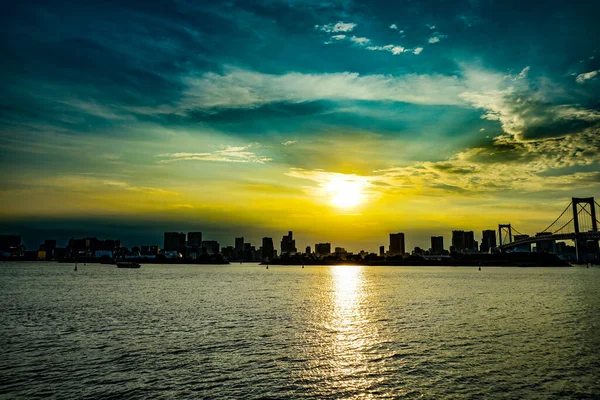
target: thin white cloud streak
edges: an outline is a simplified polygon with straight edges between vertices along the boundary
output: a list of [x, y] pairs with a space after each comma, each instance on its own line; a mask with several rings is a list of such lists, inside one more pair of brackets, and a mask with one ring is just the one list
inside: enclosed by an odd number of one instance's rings
[[395, 55], [398, 55], [403, 53], [404, 52], [410, 51], [401, 46], [400, 46], [389, 44], [390, 45], [380, 46], [371, 46], [367, 47], [367, 50], [374, 51], [387, 51]]
[[594, 70], [596, 71], [592, 71], [585, 73], [584, 73], [577, 75], [576, 80], [577, 83], [582, 84], [586, 81], [591, 79], [595, 79], [598, 75], [600, 72], [600, 70]]
[[225, 74], [206, 73], [200, 78], [189, 78], [186, 82], [188, 86], [181, 104], [184, 113], [186, 109], [208, 109], [218, 107], [234, 108], [239, 107], [254, 107], [274, 102], [290, 102], [295, 103], [328, 99], [333, 100], [393, 101], [420, 104], [453, 105], [466, 104], [459, 94], [469, 90], [471, 83], [456, 76], [407, 74], [402, 76], [384, 75], [362, 75], [348, 72], [341, 73], [315, 74], [289, 73], [282, 75], [273, 75], [240, 69], [228, 68]]
[[273, 160], [272, 158], [258, 155], [255, 153], [248, 150], [253, 147], [253, 145], [249, 145], [245, 146], [226, 146], [224, 149], [211, 152], [205, 152], [193, 153], [189, 152], [169, 153], [161, 154], [156, 156], [163, 158], [157, 162], [163, 164], [171, 163], [181, 161], [210, 161], [219, 162], [242, 163], [248, 163], [265, 164]]
[[327, 33], [342, 32], [350, 32], [358, 25], [355, 23], [351, 23], [341, 22], [341, 21], [334, 24], [332, 23], [324, 25], [316, 25], [315, 28]]
[[359, 37], [353, 36], [349, 39], [354, 43], [362, 46], [367, 44], [371, 42], [371, 40], [365, 37]]

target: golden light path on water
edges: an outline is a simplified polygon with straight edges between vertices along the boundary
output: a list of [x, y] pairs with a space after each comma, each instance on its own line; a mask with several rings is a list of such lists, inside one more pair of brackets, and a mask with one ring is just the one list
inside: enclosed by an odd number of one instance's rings
[[371, 398], [368, 390], [386, 379], [377, 363], [372, 362], [373, 349], [379, 346], [379, 338], [377, 330], [371, 320], [368, 289], [365, 279], [365, 267], [340, 265], [330, 267], [330, 283], [331, 290], [324, 301], [329, 303], [325, 309], [329, 311], [320, 321], [319, 336], [311, 338], [319, 344], [312, 350], [318, 353], [312, 355], [314, 360], [321, 360], [306, 372], [312, 381], [320, 382], [322, 390], [330, 395], [345, 393], [346, 397], [350, 393], [357, 398]]

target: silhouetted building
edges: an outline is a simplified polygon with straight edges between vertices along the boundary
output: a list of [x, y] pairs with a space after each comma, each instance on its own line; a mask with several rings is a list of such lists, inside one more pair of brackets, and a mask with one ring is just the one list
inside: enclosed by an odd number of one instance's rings
[[486, 230], [482, 231], [482, 239], [481, 243], [480, 250], [483, 253], [489, 253], [491, 249], [497, 247], [496, 240], [496, 231], [494, 230]]
[[404, 233], [390, 233], [390, 237], [389, 254], [390, 256], [403, 255], [405, 254], [405, 237]]
[[193, 248], [201, 248], [202, 242], [202, 232], [188, 232], [187, 237], [188, 246], [192, 247]]
[[235, 250], [238, 251], [243, 251], [244, 241], [244, 237], [236, 237], [235, 240]]
[[473, 253], [478, 251], [477, 243], [474, 239], [474, 232], [472, 231], [454, 230], [456, 231], [452, 231], [452, 246], [454, 251], [461, 253]]
[[331, 254], [331, 244], [329, 243], [317, 243], [319, 244], [315, 244], [315, 253], [320, 256], [326, 256]]
[[[555, 253], [556, 253], [556, 241], [554, 240], [541, 240], [538, 242], [536, 242], [536, 252]], [[538, 232], [540, 233], [536, 233], [536, 237], [552, 236], [552, 232]]]
[[66, 253], [67, 257], [72, 258], [88, 258], [93, 257], [100, 258], [104, 256], [112, 257], [121, 250], [121, 241], [109, 239], [105, 240], [101, 240], [94, 237], [86, 238], [77, 239], [71, 238], [67, 246]]
[[[531, 243], [526, 243], [515, 247], [512, 251], [519, 252], [531, 252]], [[513, 237], [513, 241], [518, 241], [526, 239], [530, 237], [530, 236], [525, 234], [523, 235], [514, 235]]]
[[385, 246], [380, 246], [379, 249], [379, 254], [380, 256], [384, 256], [385, 254]]
[[0, 235], [0, 252], [12, 255], [13, 253], [17, 252], [21, 244], [21, 236], [17, 235]]
[[236, 255], [235, 248], [232, 246], [226, 246], [221, 249], [221, 254], [228, 260], [234, 260], [235, 258], [235, 253]]
[[264, 237], [262, 240], [262, 244], [261, 259], [264, 260], [272, 260], [274, 257], [274, 246], [273, 239], [268, 237]]
[[306, 246], [305, 250], [305, 254], [308, 255], [310, 255], [311, 254], [311, 250], [310, 246]]
[[282, 255], [286, 253], [296, 253], [297, 251], [295, 244], [295, 240], [293, 239], [293, 235], [292, 231], [288, 231], [288, 235], [284, 235], [281, 241], [281, 253]]
[[210, 255], [219, 254], [220, 250], [220, 246], [218, 242], [213, 240], [208, 240], [210, 241], [203, 241], [202, 244], [202, 252]]
[[180, 253], [185, 254], [186, 241], [186, 237], [185, 233], [181, 232], [164, 232], [164, 251], [167, 252], [175, 251]]
[[[44, 260], [50, 261], [54, 259], [54, 253], [57, 246], [56, 245], [56, 240], [52, 240], [46, 239], [42, 245], [40, 245], [40, 249], [39, 250], [45, 252], [45, 255]], [[38, 250], [38, 258], [39, 260], [40, 258], [40, 254]]]
[[419, 247], [415, 247], [412, 253], [412, 255], [419, 256], [423, 256], [425, 253], [425, 251]]
[[434, 255], [439, 255], [443, 254], [444, 250], [444, 243], [443, 236], [432, 236], [431, 239], [431, 253]]

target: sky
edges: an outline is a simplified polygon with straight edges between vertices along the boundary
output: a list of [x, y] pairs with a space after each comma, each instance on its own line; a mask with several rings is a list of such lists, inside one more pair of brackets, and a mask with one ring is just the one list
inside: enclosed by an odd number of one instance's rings
[[406, 232], [407, 247], [429, 247], [431, 235], [443, 235], [448, 248], [452, 229], [474, 230], [478, 239], [483, 229], [497, 229], [498, 223], [512, 223], [521, 232], [533, 234], [548, 225], [574, 197], [600, 197], [600, 52], [598, 47], [600, 4], [590, 1], [413, 1], [271, 0], [241, 1], [43, 1], [4, 4], [0, 19], [0, 232], [22, 234], [27, 245], [52, 236], [62, 241], [71, 236], [120, 237], [127, 245], [161, 243], [163, 230], [202, 231], [205, 237], [232, 246], [234, 236], [242, 236], [259, 246], [262, 236], [274, 237], [276, 244], [288, 230], [293, 230], [299, 248], [323, 241], [355, 251], [389, 245], [389, 232]]

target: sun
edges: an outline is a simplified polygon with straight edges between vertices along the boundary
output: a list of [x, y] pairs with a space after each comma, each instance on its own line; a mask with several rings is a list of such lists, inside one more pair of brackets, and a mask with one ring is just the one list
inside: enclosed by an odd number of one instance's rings
[[366, 185], [364, 181], [341, 177], [334, 177], [326, 184], [325, 189], [331, 199], [331, 203], [335, 206], [341, 208], [352, 208], [357, 206], [365, 200], [365, 195], [364, 190]]

